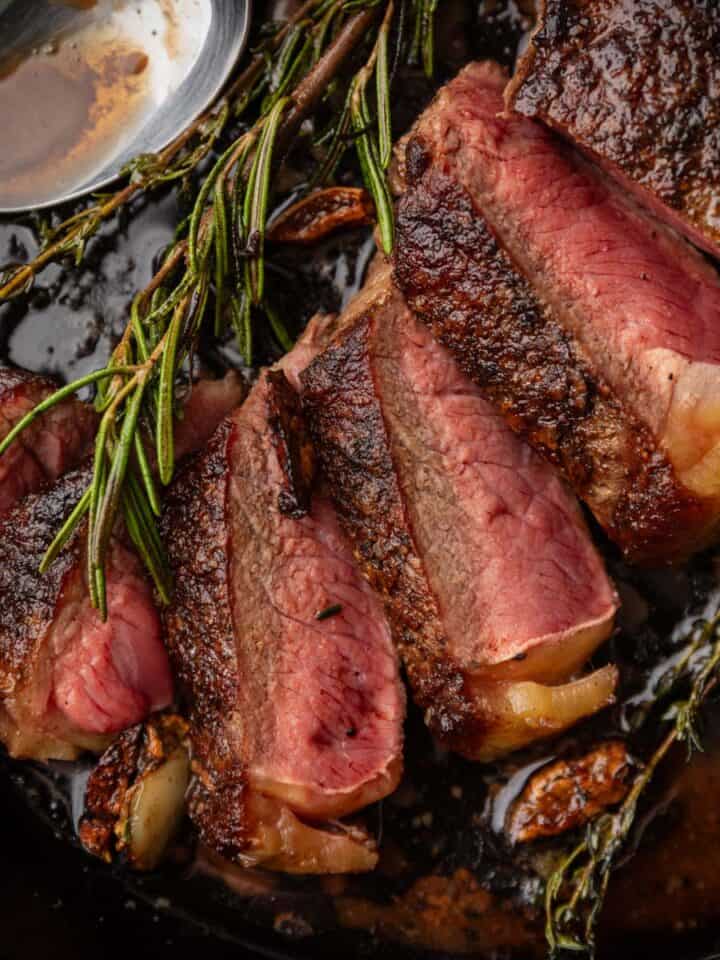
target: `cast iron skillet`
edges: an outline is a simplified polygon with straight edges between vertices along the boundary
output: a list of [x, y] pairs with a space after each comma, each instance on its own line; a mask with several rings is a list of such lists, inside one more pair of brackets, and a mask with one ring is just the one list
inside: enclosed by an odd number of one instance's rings
[[[176, 957], [179, 950], [197, 950], [204, 959], [262, 957], [284, 960], [415, 960], [432, 956], [424, 951], [412, 951], [358, 932], [314, 933], [333, 926], [323, 922], [324, 899], [313, 886], [292, 882], [243, 906], [217, 883], [187, 883], [172, 865], [153, 875], [138, 878], [90, 859], [72, 843], [72, 824], [63, 801], [37, 786], [42, 781], [0, 757], [0, 934], [0, 960], [132, 956]], [[0, 307], [0, 361], [73, 379], [104, 364], [113, 338], [123, 332], [130, 295], [150, 280], [154, 259], [172, 234], [179, 213], [172, 193], [167, 193], [135, 208], [132, 218], [92, 240], [84, 268], [73, 272], [54, 267], [42, 276], [29, 297]], [[269, 266], [280, 297], [287, 286], [287, 313], [298, 329], [316, 309], [336, 310], [358, 284], [373, 248], [369, 230], [335, 240], [296, 260], [277, 258]], [[450, 14], [439, 23], [439, 41], [449, 51], [444, 70], [447, 76], [468, 59], [492, 56], [510, 65], [524, 29], [515, 0], [479, 0], [478, 5], [446, 3], [448, 12], [462, 8], [464, 19], [453, 21]], [[613, 948], [612, 957], [666, 957], [676, 960], [701, 960], [720, 948], [720, 937], [711, 931], [679, 941], [665, 937], [637, 941], [627, 938]], [[409, 756], [421, 782], [428, 784], [425, 802], [457, 834], [452, 855], [461, 864], [474, 854], [462, 824], [450, 823], [453, 813], [440, 798], [451, 776], [465, 776], [468, 790], [482, 776], [465, 764], [464, 774], [452, 760], [448, 769], [428, 770]], [[33, 221], [0, 222], [0, 263], [32, 255], [34, 244]], [[313, 929], [290, 920], [274, 930], [272, 918], [286, 908], [289, 895], [320, 917]], [[420, 82], [397, 127], [401, 130], [420, 109], [429, 91]], [[420, 722], [407, 738], [417, 755], [433, 753]], [[236, 358], [229, 344], [203, 356], [210, 367]], [[429, 869], [429, 854], [420, 843], [414, 847], [421, 871]], [[396, 821], [387, 813], [386, 831], [405, 829]], [[371, 876], [365, 881], [368, 891], [383, 881]], [[449, 955], [433, 953], [433, 960], [449, 960]], [[433, 830], [425, 845], [429, 848], [437, 832]]]
[[[208, 923], [198, 923], [166, 903], [151, 883], [128, 889], [125, 877], [92, 861], [28, 807], [26, 794], [10, 786], [10, 778], [3, 772], [0, 799], [0, 842], [2, 870], [0, 874], [0, 959], [9, 960], [89, 960], [133, 957], [177, 958], [191, 951], [204, 960], [262, 960], [415, 960], [458, 960], [455, 955], [414, 951], [355, 934], [305, 938], [297, 942], [251, 924], [244, 924], [242, 933], [230, 933], [221, 921], [212, 923], [212, 911], [205, 910]], [[720, 955], [720, 933], [710, 931], [686, 936], [682, 941], [665, 937], [627, 938], [611, 952], [614, 960], [634, 960], [639, 957], [660, 960], [716, 960]]]

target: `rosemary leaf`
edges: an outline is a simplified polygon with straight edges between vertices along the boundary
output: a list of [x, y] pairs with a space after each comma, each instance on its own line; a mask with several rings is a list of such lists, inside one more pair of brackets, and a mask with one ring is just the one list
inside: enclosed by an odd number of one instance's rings
[[227, 282], [230, 271], [229, 235], [228, 218], [228, 200], [224, 178], [218, 178], [215, 186], [213, 206], [213, 215], [216, 226], [214, 233], [215, 247], [215, 317], [214, 332], [216, 337], [220, 337], [224, 327], [224, 314]]
[[435, 65], [434, 61], [435, 49], [435, 38], [434, 31], [436, 12], [439, 4], [439, 0], [422, 0], [423, 11], [422, 24], [422, 37], [421, 41], [422, 53], [422, 60], [425, 74], [429, 78], [433, 78], [435, 71]]
[[128, 486], [124, 493], [123, 512], [128, 532], [153, 580], [161, 601], [165, 605], [171, 601], [172, 584], [168, 564], [157, 529], [144, 497], [135, 477], [131, 474]]
[[94, 595], [96, 599], [95, 605], [103, 622], [107, 621], [107, 603], [106, 580], [105, 572], [103, 568], [95, 568], [93, 581], [94, 589]]
[[131, 307], [131, 317], [130, 321], [138, 355], [140, 361], [145, 363], [149, 359], [150, 351], [146, 337], [144, 326], [140, 316], [140, 301], [143, 294], [139, 294], [133, 300]]
[[351, 110], [353, 126], [357, 133], [356, 148], [364, 182], [372, 196], [376, 209], [381, 245], [384, 253], [391, 254], [394, 244], [394, 214], [388, 185], [383, 171], [380, 165], [377, 151], [368, 129], [368, 119], [365, 107], [367, 102], [361, 94]]
[[251, 302], [258, 305], [262, 300], [264, 293], [264, 245], [273, 147], [282, 115], [288, 103], [287, 97], [276, 102], [265, 119], [257, 150], [249, 176], [244, 206], [243, 217], [246, 227], [246, 235], [247, 245], [253, 252], [246, 262], [246, 282]]
[[161, 505], [151, 466], [148, 459], [142, 434], [140, 430], [136, 430], [134, 437], [134, 446], [137, 463], [148, 501], [154, 515], [158, 517], [161, 515]]
[[90, 490], [90, 497], [88, 527], [88, 545], [86, 549], [87, 565], [87, 579], [92, 605], [97, 609], [102, 610], [106, 607], [105, 598], [99, 588], [105, 582], [97, 577], [97, 568], [93, 561], [93, 556], [90, 544], [97, 515], [98, 508], [105, 491], [107, 469], [106, 456], [107, 443], [111, 428], [112, 419], [108, 411], [102, 418], [96, 438], [92, 480]]
[[0, 457], [4, 454], [17, 437], [39, 416], [63, 400], [73, 395], [79, 390], [88, 385], [110, 377], [128, 375], [133, 375], [137, 368], [124, 366], [122, 367], [110, 367], [88, 374], [61, 388], [42, 401], [22, 418], [0, 443]]
[[210, 250], [209, 231], [202, 231], [201, 229], [208, 200], [236, 147], [234, 142], [228, 149], [223, 152], [204, 181], [196, 199], [190, 219], [188, 234], [188, 265], [193, 276], [198, 276], [201, 271], [201, 265], [206, 259]]
[[[291, 27], [286, 36], [280, 48], [276, 65], [272, 72], [268, 86], [268, 92], [262, 102], [260, 113], [264, 115], [269, 112], [272, 107], [283, 94], [298, 71], [309, 51], [312, 44], [312, 39], [307, 30], [307, 24], [301, 21]], [[295, 52], [300, 43], [300, 51]]]
[[39, 573], [44, 574], [48, 569], [73, 536], [78, 526], [89, 509], [91, 498], [91, 489], [88, 487], [51, 543], [44, 555], [39, 566]]
[[[387, 5], [377, 39], [368, 62], [356, 76], [351, 86], [350, 111], [352, 126], [356, 134], [356, 149], [364, 181], [374, 200], [377, 216], [381, 245], [385, 254], [391, 254], [394, 244], [394, 212], [381, 151], [374, 135], [366, 88], [372, 72], [377, 70], [379, 55], [383, 55], [385, 79], [377, 80], [376, 87], [383, 103], [378, 105], [380, 112], [387, 111], [386, 120], [378, 119], [378, 127], [384, 137], [389, 137], [389, 84], [387, 77], [387, 37], [395, 7], [391, 1]], [[390, 158], [391, 145], [389, 139], [383, 148]]]
[[377, 43], [377, 60], [375, 69], [378, 128], [379, 165], [383, 171], [387, 170], [392, 156], [392, 138], [390, 96], [390, 82], [388, 66], [388, 40], [389, 24], [386, 20], [381, 27]]
[[170, 483], [174, 470], [174, 387], [176, 371], [176, 361], [179, 341], [183, 329], [187, 303], [186, 299], [177, 304], [167, 335], [161, 360], [158, 399], [156, 439], [158, 470], [161, 483], [165, 485]]
[[99, 568], [103, 566], [107, 547], [114, 528], [116, 518], [121, 499], [122, 490], [128, 466], [145, 389], [145, 380], [141, 378], [128, 404], [123, 420], [118, 442], [114, 449], [102, 499], [98, 502], [93, 520], [92, 535], [89, 547], [92, 565]]
[[294, 342], [283, 322], [280, 319], [276, 310], [266, 303], [265, 306], [265, 312], [269, 320], [273, 334], [284, 352], [288, 352], [292, 349]]

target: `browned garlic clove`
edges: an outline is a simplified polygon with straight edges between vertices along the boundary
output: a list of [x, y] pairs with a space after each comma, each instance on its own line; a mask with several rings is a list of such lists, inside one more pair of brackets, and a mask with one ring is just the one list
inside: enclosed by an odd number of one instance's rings
[[85, 807], [79, 830], [81, 842], [87, 851], [109, 862], [119, 856], [136, 870], [152, 870], [160, 863], [180, 825], [185, 811], [185, 798], [190, 778], [190, 764], [187, 743], [187, 724], [178, 715], [160, 714], [123, 732], [106, 751], [91, 774], [86, 788]]

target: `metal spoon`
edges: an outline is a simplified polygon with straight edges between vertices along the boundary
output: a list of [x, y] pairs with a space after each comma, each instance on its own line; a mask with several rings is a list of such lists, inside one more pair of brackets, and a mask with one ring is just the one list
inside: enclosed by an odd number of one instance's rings
[[[0, 0], [0, 110], [4, 83], [14, 82], [16, 86], [4, 91], [13, 109], [0, 116], [3, 145], [0, 151], [0, 214], [52, 206], [100, 189], [115, 179], [128, 161], [140, 154], [160, 152], [215, 99], [245, 46], [251, 18], [251, 0], [7, 0]], [[82, 70], [95, 80], [104, 69], [111, 79], [116, 66], [108, 59], [127, 48], [133, 51], [136, 72], [144, 74], [141, 80], [130, 75], [126, 88], [115, 89], [117, 119], [113, 127], [111, 110], [87, 94], [91, 105], [85, 121], [93, 141], [91, 151], [74, 142], [61, 113], [67, 99], [59, 87], [66, 82], [70, 91], [79, 86]], [[111, 66], [90, 65], [82, 59], [93, 43]], [[58, 84], [45, 82], [43, 70], [51, 77], [64, 56]], [[37, 99], [25, 107], [25, 90], [34, 88]], [[80, 128], [82, 119], [79, 106], [71, 120]], [[58, 155], [49, 157], [49, 143]]]

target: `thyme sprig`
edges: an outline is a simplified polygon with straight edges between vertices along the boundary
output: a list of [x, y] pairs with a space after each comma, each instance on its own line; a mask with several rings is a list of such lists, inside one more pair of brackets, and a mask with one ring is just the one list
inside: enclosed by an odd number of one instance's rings
[[[389, 37], [394, 28], [398, 49], [403, 46], [402, 17], [396, 18], [394, 0], [309, 0], [290, 22], [266, 40], [218, 104], [163, 153], [134, 160], [128, 186], [65, 222], [49, 238], [37, 259], [23, 267], [11, 268], [0, 282], [0, 300], [26, 291], [44, 265], [71, 252], [79, 261], [87, 241], [103, 221], [138, 192], [187, 175], [216, 148], [230, 116], [243, 119], [253, 111], [242, 132], [219, 154], [199, 185], [192, 208], [154, 279], [134, 299], [128, 324], [106, 368], [60, 389], [24, 418], [0, 445], [0, 456], [34, 418], [83, 386], [94, 385], [99, 419], [90, 484], [55, 537], [40, 565], [45, 570], [84, 521], [87, 525], [87, 581], [92, 604], [106, 617], [106, 569], [108, 552], [119, 516], [150, 573], [162, 603], [169, 600], [172, 584], [156, 522], [161, 510], [160, 488], [171, 482], [175, 467], [174, 427], [178, 411], [177, 386], [193, 355], [210, 300], [214, 301], [213, 324], [217, 338], [232, 328], [246, 364], [253, 364], [253, 325], [263, 316], [282, 350], [290, 349], [292, 338], [267, 298], [264, 243], [275, 170], [305, 122], [325, 102], [333, 83], [345, 83], [344, 106], [336, 122], [327, 160], [308, 177], [307, 186], [331, 180], [342, 152], [355, 145], [362, 174], [374, 198], [382, 244], [389, 253], [393, 240], [393, 215], [386, 175], [391, 152]], [[370, 51], [357, 72], [343, 79], [343, 67], [364, 51]], [[417, 8], [427, 18], [427, 3]]]
[[[639, 803], [661, 763], [676, 743], [685, 742], [689, 753], [702, 748], [699, 732], [700, 714], [703, 704], [720, 679], [720, 608], [712, 617], [693, 626], [687, 642], [669, 671], [660, 678], [651, 701], [654, 706], [675, 692], [683, 683], [690, 682], [689, 695], [670, 704], [663, 714], [663, 721], [673, 723], [646, 764], [641, 768], [621, 806], [613, 813], [604, 813], [588, 825], [583, 837], [572, 851], [560, 862], [547, 881], [545, 889], [546, 937], [552, 958], [560, 957], [565, 951], [580, 952], [594, 958], [596, 948], [595, 931], [606, 894], [611, 873], [627, 846], [633, 831]], [[652, 713], [646, 707], [641, 716], [645, 722]]]

